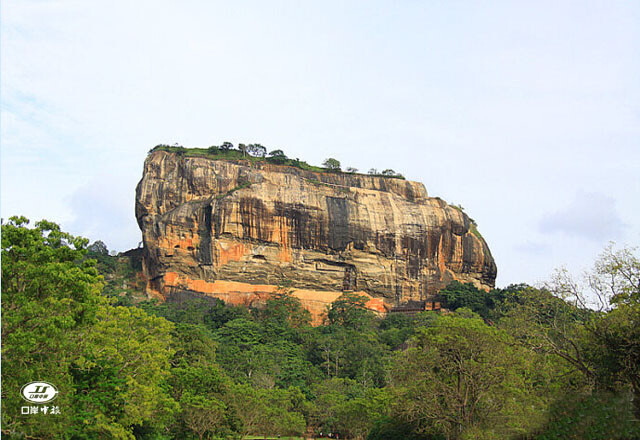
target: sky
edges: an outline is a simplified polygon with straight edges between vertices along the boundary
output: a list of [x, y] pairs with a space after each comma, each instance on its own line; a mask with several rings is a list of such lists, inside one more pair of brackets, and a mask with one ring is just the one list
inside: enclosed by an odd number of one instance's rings
[[147, 151], [160, 142], [201, 148], [225, 142], [260, 143], [317, 165], [330, 156], [361, 170], [391, 168], [425, 185], [429, 194], [463, 206], [488, 243], [498, 267], [497, 286], [523, 282], [534, 284], [549, 278], [554, 269], [563, 266], [576, 273], [590, 266], [608, 242], [615, 241], [619, 247], [640, 245], [640, 2], [634, 1], [352, 1], [92, 1], [24, 0], [0, 5], [0, 210], [3, 218], [20, 214], [35, 221], [44, 218], [61, 223], [63, 230], [105, 242], [110, 249], [121, 251], [136, 247], [142, 238], [134, 217], [134, 193]]

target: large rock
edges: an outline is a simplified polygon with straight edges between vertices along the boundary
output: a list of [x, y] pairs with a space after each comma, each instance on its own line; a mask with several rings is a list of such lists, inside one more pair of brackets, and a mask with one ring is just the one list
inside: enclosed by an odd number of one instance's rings
[[345, 291], [355, 291], [370, 297], [369, 307], [383, 313], [391, 307], [412, 300], [427, 300], [451, 280], [470, 282], [486, 290], [494, 286], [496, 266], [487, 245], [465, 214], [438, 198], [429, 198], [423, 184], [394, 178], [342, 173], [319, 173], [286, 166], [240, 160], [214, 160], [202, 157], [187, 157], [163, 151], [154, 151], [146, 158], [142, 179], [136, 189], [136, 215], [144, 240], [144, 270], [148, 279], [147, 295], [166, 298], [174, 293], [188, 291], [221, 298], [232, 303], [252, 304], [263, 301], [280, 286], [289, 285], [319, 323], [327, 305]]

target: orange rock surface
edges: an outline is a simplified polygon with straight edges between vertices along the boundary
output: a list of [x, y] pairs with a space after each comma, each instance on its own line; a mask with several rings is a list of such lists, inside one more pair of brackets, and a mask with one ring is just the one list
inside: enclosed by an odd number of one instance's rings
[[[174, 272], [167, 272], [164, 276], [164, 287], [196, 292], [222, 300], [226, 303], [234, 305], [243, 305], [249, 307], [257, 307], [263, 305], [270, 296], [278, 290], [280, 286], [249, 284], [240, 282], [217, 280], [210, 282], [202, 280], [193, 280]], [[301, 303], [311, 314], [313, 325], [318, 325], [323, 323], [327, 310], [331, 303], [341, 296], [344, 292], [300, 289], [291, 289], [289, 293], [299, 299]], [[388, 307], [381, 298], [373, 298], [365, 292], [353, 292], [369, 299], [365, 305], [370, 310], [382, 315], [388, 312]]]
[[143, 176], [136, 190], [136, 215], [144, 241], [143, 269], [148, 280], [147, 294], [162, 299], [181, 291], [217, 297], [234, 304], [252, 304], [266, 299], [279, 285], [290, 284], [295, 294], [312, 313], [315, 324], [320, 322], [327, 306], [346, 290], [368, 295], [370, 309], [382, 313], [405, 302], [432, 300], [437, 291], [452, 280], [472, 283], [482, 289], [492, 289], [496, 275], [496, 266], [488, 247], [465, 213], [436, 197], [429, 197], [423, 184], [394, 178], [344, 173], [319, 173], [286, 166], [242, 160], [213, 160], [208, 158], [183, 156], [163, 151], [154, 151], [146, 158]]

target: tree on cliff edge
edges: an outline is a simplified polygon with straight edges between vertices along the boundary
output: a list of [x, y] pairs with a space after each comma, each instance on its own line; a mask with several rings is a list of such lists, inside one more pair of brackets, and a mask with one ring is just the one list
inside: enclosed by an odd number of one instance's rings
[[322, 165], [326, 168], [332, 171], [338, 171], [341, 169], [341, 165], [339, 161], [333, 158], [329, 158], [324, 161]]
[[269, 151], [269, 156], [268, 161], [278, 164], [283, 164], [287, 161], [287, 157], [283, 151], [279, 149], [278, 149], [270, 152]]
[[257, 157], [265, 157], [267, 153], [266, 148], [260, 144], [250, 144], [248, 145], [247, 146], [247, 150], [250, 155]]

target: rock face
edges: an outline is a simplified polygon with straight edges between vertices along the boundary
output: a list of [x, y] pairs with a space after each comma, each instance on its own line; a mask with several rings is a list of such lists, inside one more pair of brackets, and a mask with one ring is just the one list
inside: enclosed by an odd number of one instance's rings
[[320, 322], [326, 306], [345, 291], [354, 291], [369, 297], [368, 307], [383, 313], [391, 307], [413, 300], [427, 300], [451, 280], [474, 283], [478, 288], [493, 288], [496, 275], [496, 266], [487, 245], [464, 213], [438, 198], [429, 198], [423, 184], [393, 178], [341, 173], [319, 173], [286, 166], [240, 160], [214, 160], [202, 157], [187, 157], [163, 151], [154, 151], [145, 160], [143, 177], [136, 189], [136, 216], [143, 235], [144, 249], [143, 267], [147, 280], [147, 294], [165, 299], [175, 293], [193, 292], [221, 298], [230, 303], [251, 305], [263, 301], [280, 286], [287, 283], [311, 312], [316, 323]]

